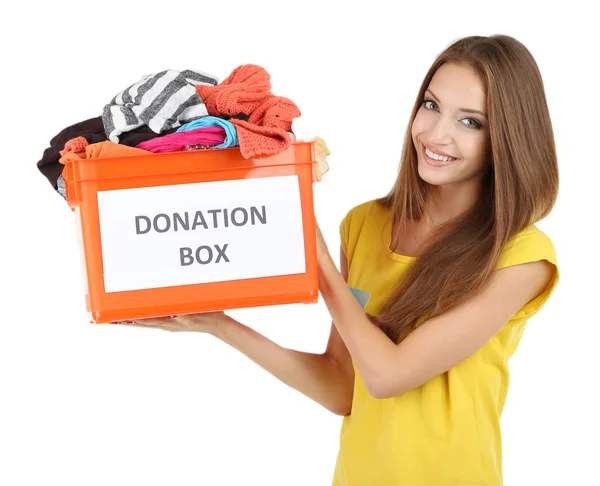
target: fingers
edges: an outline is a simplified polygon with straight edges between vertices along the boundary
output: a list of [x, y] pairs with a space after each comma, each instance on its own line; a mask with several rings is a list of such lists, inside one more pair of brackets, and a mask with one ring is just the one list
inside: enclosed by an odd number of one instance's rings
[[134, 327], [157, 328], [164, 329], [170, 325], [172, 325], [172, 318], [147, 318], [134, 321], [121, 321], [116, 324], [123, 325]]
[[134, 322], [140, 323], [144, 325], [158, 327], [163, 326], [167, 326], [171, 323], [172, 319], [170, 318], [149, 318], [147, 319], [137, 320]]
[[191, 325], [196, 324], [207, 322], [223, 314], [221, 310], [220, 312], [210, 312], [194, 314], [186, 314], [174, 316], [172, 319], [172, 321]]
[[228, 316], [222, 311], [209, 312], [196, 314], [180, 315], [170, 317], [150, 318], [141, 319], [133, 321], [122, 321], [115, 324], [136, 327], [157, 328], [169, 331], [196, 331], [207, 332], [206, 330], [210, 328], [218, 321]]

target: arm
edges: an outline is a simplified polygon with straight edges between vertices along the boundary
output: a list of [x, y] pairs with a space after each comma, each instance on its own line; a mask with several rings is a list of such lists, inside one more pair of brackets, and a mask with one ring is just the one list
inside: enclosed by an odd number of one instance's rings
[[[335, 326], [332, 324], [329, 338], [325, 352], [321, 354], [306, 353], [282, 347], [264, 336], [228, 316], [218, 327], [213, 334], [224, 342], [235, 348], [284, 383], [320, 404], [335, 414], [346, 415], [350, 412], [354, 381], [354, 372], [350, 356]], [[342, 272], [340, 277], [344, 283], [347, 278], [347, 261], [342, 252], [341, 266]]]
[[378, 399], [402, 395], [456, 365], [474, 353], [496, 334], [500, 329], [516, 312], [545, 288], [553, 275], [554, 267], [547, 261], [537, 261], [505, 268], [494, 271], [490, 283], [482, 292], [451, 310], [427, 320], [397, 346], [383, 332], [368, 319], [363, 309], [354, 298], [334, 265], [323, 241], [320, 246], [319, 261], [320, 286], [324, 300], [342, 338], [345, 343], [370, 394]]

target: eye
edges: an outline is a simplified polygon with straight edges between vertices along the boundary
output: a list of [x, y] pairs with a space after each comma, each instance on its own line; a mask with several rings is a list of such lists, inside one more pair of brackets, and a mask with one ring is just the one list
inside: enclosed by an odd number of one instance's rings
[[[435, 101], [426, 99], [422, 101], [422, 106], [429, 110], [433, 110], [437, 109], [437, 104]], [[433, 105], [435, 107], [430, 107]]]
[[473, 118], [467, 118], [462, 120], [464, 123], [464, 121], [471, 122], [470, 124], [464, 124], [469, 128], [479, 129], [482, 128], [482, 124], [477, 120]]

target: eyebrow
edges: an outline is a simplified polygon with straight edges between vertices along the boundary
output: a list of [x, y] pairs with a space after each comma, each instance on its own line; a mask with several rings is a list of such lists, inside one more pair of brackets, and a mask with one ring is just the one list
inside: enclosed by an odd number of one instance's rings
[[[487, 116], [482, 112], [478, 110], [462, 108], [461, 107], [460, 111], [468, 113], [472, 113], [479, 114], [484, 117], [487, 118]], [[429, 89], [426, 89], [438, 103], [442, 103], [439, 100], [432, 91], [428, 88]]]

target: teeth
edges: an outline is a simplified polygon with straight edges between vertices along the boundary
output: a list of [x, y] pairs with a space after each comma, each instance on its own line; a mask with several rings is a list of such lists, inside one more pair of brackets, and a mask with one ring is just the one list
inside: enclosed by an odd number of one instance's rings
[[446, 162], [448, 161], [455, 160], [455, 158], [451, 157], [444, 156], [431, 152], [426, 146], [425, 148], [426, 154], [433, 159]]

